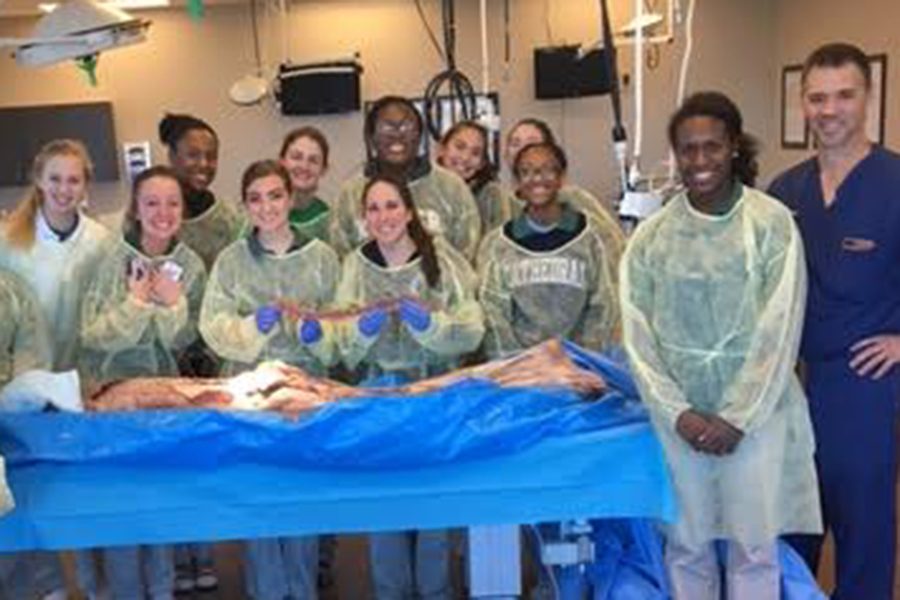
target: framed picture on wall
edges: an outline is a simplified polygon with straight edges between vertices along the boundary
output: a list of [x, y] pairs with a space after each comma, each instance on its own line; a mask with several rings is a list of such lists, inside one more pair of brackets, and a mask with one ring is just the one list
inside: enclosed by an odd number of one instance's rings
[[877, 54], [868, 56], [871, 72], [871, 89], [867, 114], [866, 131], [869, 140], [883, 145], [885, 138], [885, 129], [887, 54]]
[[782, 68], [781, 103], [781, 146], [785, 149], [807, 149], [809, 144], [809, 131], [803, 113], [801, 101], [801, 89], [802, 65], [789, 65]]

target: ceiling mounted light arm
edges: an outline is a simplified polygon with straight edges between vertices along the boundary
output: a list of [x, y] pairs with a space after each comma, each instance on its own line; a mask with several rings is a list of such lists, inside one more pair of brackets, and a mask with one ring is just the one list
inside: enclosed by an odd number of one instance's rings
[[[637, 32], [641, 32], [643, 38], [642, 43], [651, 45], [669, 43], [674, 40], [675, 32], [675, 24], [680, 20], [680, 0], [667, 0], [667, 7], [664, 15], [657, 12], [647, 12], [643, 11], [616, 32], [617, 41], [623, 45], [636, 44]], [[662, 23], [666, 27], [659, 33], [658, 28]]]
[[150, 21], [133, 17], [121, 9], [97, 3], [91, 0], [68, 0], [40, 19], [34, 29], [32, 36], [27, 38], [0, 38], [0, 46], [16, 48], [15, 55], [19, 66], [33, 67], [50, 65], [69, 60], [87, 57], [109, 50], [145, 41]]
[[600, 0], [601, 38], [596, 45], [604, 48], [604, 58], [611, 82], [610, 98], [613, 115], [612, 139], [614, 152], [618, 162], [622, 195], [628, 191], [629, 184], [627, 175], [628, 171], [627, 155], [628, 151], [628, 137], [624, 125], [621, 96], [620, 79], [617, 57], [617, 49], [613, 35], [609, 10], [606, 0]]
[[[667, 0], [668, 7], [665, 15], [643, 11], [626, 24], [614, 32], [615, 42], [620, 45], [628, 45], [635, 44], [640, 30], [643, 45], [650, 45], [668, 43], [674, 41], [674, 24], [680, 21], [680, 9], [676, 10], [680, 5], [680, 0]], [[600, 39], [588, 44], [582, 45], [580, 52], [584, 54], [604, 46], [604, 40]], [[661, 24], [665, 24], [665, 30], [661, 33], [654, 33], [655, 29]]]
[[[102, 0], [104, 5], [113, 7], [127, 11], [166, 8], [171, 6], [170, 0]], [[38, 8], [44, 13], [51, 13], [59, 7], [59, 2], [51, 2], [43, 3], [38, 3]]]
[[63, 37], [27, 38], [22, 38], [0, 37], [0, 47], [25, 47], [30, 45], [43, 44], [79, 44], [88, 45], [88, 40], [83, 38]]

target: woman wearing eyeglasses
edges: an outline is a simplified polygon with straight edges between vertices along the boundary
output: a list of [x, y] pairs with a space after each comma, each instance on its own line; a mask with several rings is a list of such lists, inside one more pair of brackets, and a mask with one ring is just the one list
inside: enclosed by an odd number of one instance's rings
[[560, 195], [565, 179], [567, 161], [563, 150], [554, 144], [542, 142], [526, 146], [516, 156], [513, 168], [520, 196], [527, 202], [523, 212], [487, 236], [479, 250], [480, 297], [487, 323], [485, 350], [490, 358], [504, 357], [554, 337], [569, 339], [587, 348], [598, 350], [618, 341], [619, 315], [616, 296], [614, 252], [609, 249], [599, 221], [561, 200]]
[[[617, 219], [594, 195], [584, 188], [567, 181], [560, 190], [558, 196], [560, 201], [594, 218], [600, 226], [608, 249], [617, 266], [625, 246], [625, 237]], [[534, 143], [547, 143], [558, 145], [557, 138], [547, 122], [533, 117], [527, 117], [520, 120], [508, 130], [505, 140], [503, 157], [508, 168], [514, 174], [515, 159], [521, 150]], [[518, 215], [528, 204], [519, 188], [507, 192], [513, 216]]]
[[412, 194], [417, 215], [428, 233], [442, 237], [469, 260], [473, 259], [481, 235], [481, 222], [477, 206], [469, 188], [461, 178], [444, 168], [430, 162], [419, 150], [424, 132], [422, 119], [415, 107], [408, 99], [396, 96], [386, 96], [377, 101], [367, 115], [364, 130], [368, 161], [363, 172], [344, 183], [335, 204], [331, 230], [331, 243], [339, 253], [346, 255], [369, 238], [361, 208], [362, 192], [369, 179], [377, 175], [384, 175], [407, 183]]

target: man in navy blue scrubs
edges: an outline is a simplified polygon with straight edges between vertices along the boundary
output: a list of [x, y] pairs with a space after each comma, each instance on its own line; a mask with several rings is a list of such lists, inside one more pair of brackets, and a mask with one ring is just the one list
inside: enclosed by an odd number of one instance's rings
[[[836, 546], [836, 588], [832, 600], [888, 600], [892, 597], [895, 556], [896, 508], [896, 431], [900, 364], [900, 156], [870, 142], [864, 131], [872, 76], [865, 53], [849, 44], [829, 44], [814, 51], [805, 62], [802, 79], [802, 102], [805, 115], [816, 142], [817, 155], [780, 175], [768, 190], [793, 210], [805, 244], [810, 286], [801, 354], [807, 366], [807, 389], [816, 437], [816, 455], [825, 526], [832, 531]], [[813, 569], [817, 568], [822, 539], [791, 540]]]

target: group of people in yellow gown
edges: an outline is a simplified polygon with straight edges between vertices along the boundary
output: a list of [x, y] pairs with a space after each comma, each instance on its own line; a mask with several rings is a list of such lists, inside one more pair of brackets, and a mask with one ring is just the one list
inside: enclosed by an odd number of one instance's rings
[[[666, 453], [680, 505], [679, 520], [668, 528], [667, 564], [677, 598], [701, 598], [716, 559], [712, 541], [728, 540], [727, 581], [732, 598], [771, 598], [779, 582], [775, 539], [784, 532], [815, 532], [821, 529], [809, 415], [793, 369], [802, 326], [806, 283], [803, 247], [789, 210], [754, 187], [757, 151], [733, 102], [720, 93], [704, 92], [689, 97], [671, 119], [667, 133], [684, 187], [628, 241], [604, 203], [566, 180], [567, 156], [546, 123], [532, 118], [520, 120], [506, 135], [504, 155], [513, 186], [502, 185], [489, 155], [489, 132], [477, 122], [459, 122], [446, 132], [433, 158], [419, 154], [425, 127], [411, 101], [390, 95], [374, 103], [364, 122], [365, 165], [331, 200], [319, 197], [319, 183], [329, 165], [329, 144], [319, 129], [307, 126], [288, 133], [277, 158], [255, 161], [244, 170], [237, 204], [213, 194], [220, 140], [211, 125], [193, 116], [168, 114], [159, 125], [160, 140], [168, 147], [168, 165], [152, 167], [135, 176], [120, 233], [108, 232], [82, 210], [93, 171], [88, 153], [77, 140], [48, 142], [34, 160], [32, 193], [4, 220], [0, 234], [0, 384], [28, 368], [77, 369], [88, 384], [136, 376], [237, 374], [271, 358], [360, 385], [406, 382], [442, 373], [470, 361], [504, 357], [556, 336], [602, 352], [624, 343], [635, 378]], [[209, 546], [189, 543], [174, 549], [158, 546], [108, 548], [77, 554], [79, 582], [89, 594], [98, 594], [102, 578], [113, 598], [169, 598], [175, 592], [217, 585]], [[376, 533], [369, 540], [373, 589], [377, 598], [451, 598], [447, 531]], [[246, 591], [254, 600], [316, 598], [319, 560], [334, 543], [314, 537], [279, 537], [245, 542]], [[30, 568], [32, 588], [50, 596], [63, 585], [55, 556], [38, 553], [13, 557]], [[351, 318], [329, 319], [327, 310], [353, 309]]]

